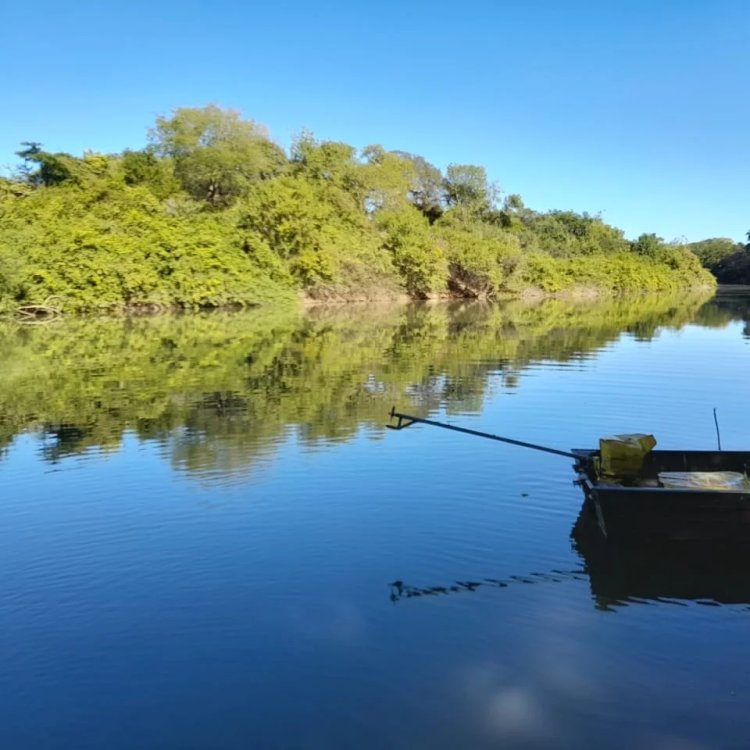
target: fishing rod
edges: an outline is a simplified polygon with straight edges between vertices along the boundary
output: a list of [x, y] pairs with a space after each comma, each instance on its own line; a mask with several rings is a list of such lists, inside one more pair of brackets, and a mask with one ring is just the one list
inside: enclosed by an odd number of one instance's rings
[[424, 424], [497, 441], [505, 443], [574, 459], [579, 462], [582, 457], [574, 453], [527, 442], [504, 437], [488, 433], [452, 425], [434, 420], [426, 419], [395, 411], [395, 405], [389, 413], [390, 419], [398, 419], [398, 423], [394, 425], [386, 425], [389, 429], [400, 430], [408, 427], [416, 423]]

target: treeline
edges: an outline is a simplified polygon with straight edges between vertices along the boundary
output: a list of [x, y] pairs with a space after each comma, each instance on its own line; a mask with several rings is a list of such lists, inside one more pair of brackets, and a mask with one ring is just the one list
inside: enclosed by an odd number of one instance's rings
[[705, 268], [709, 270], [719, 283], [728, 284], [750, 284], [750, 230], [747, 235], [748, 244], [744, 245], [725, 238], [714, 238], [686, 245], [699, 259]]
[[271, 140], [264, 128], [232, 111], [209, 107], [176, 109], [169, 117], [159, 117], [150, 132], [148, 148], [114, 155], [51, 153], [37, 143], [25, 143], [18, 154], [24, 163], [11, 178], [0, 178], [0, 308], [47, 304], [69, 310], [147, 306], [158, 308], [246, 305], [294, 299], [302, 294], [316, 298], [372, 298], [407, 294], [416, 299], [444, 293], [464, 297], [492, 297], [533, 288], [554, 293], [585, 286], [613, 292], [676, 289], [714, 283], [692, 252], [650, 234], [629, 242], [622, 232], [594, 216], [567, 211], [535, 212], [516, 195], [501, 196], [481, 166], [452, 164], [443, 172], [419, 156], [371, 145], [359, 151], [344, 143], [315, 140], [309, 133], [297, 137], [288, 154]]

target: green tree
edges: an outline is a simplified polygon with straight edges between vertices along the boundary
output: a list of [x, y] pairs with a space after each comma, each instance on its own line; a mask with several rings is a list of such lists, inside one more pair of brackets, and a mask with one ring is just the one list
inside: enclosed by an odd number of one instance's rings
[[383, 234], [383, 247], [391, 253], [394, 265], [401, 274], [408, 292], [418, 298], [426, 297], [446, 282], [447, 270], [444, 255], [435, 239], [430, 233], [428, 221], [414, 207], [407, 205], [399, 209], [385, 210], [377, 214], [377, 223]]
[[20, 145], [25, 146], [15, 154], [24, 160], [24, 165], [21, 169], [22, 176], [28, 183], [34, 186], [47, 186], [56, 185], [70, 179], [72, 173], [71, 168], [72, 157], [66, 154], [54, 154], [44, 151], [40, 143], [36, 142], [24, 142]]
[[239, 113], [233, 110], [224, 110], [212, 104], [202, 108], [177, 108], [170, 117], [159, 117], [150, 133], [151, 144], [156, 155], [173, 159], [175, 174], [183, 187], [192, 197], [216, 206], [226, 205], [246, 192], [253, 182], [278, 174], [287, 162], [282, 150], [268, 138], [266, 130], [255, 122], [241, 119]]
[[395, 152], [388, 152], [380, 145], [371, 145], [362, 150], [362, 155], [366, 162], [361, 168], [362, 178], [365, 190], [365, 197], [364, 208], [369, 213], [385, 208], [397, 208], [405, 203], [408, 199], [410, 189], [416, 174], [414, 164]]
[[685, 247], [696, 255], [704, 266], [710, 270], [715, 267], [718, 263], [743, 249], [744, 245], [727, 238], [712, 238], [684, 245]]
[[361, 208], [367, 194], [366, 180], [362, 165], [356, 160], [356, 149], [348, 144], [332, 141], [317, 141], [310, 132], [303, 132], [295, 140], [291, 149], [291, 170], [293, 174], [325, 188], [330, 196], [335, 195], [335, 190], [342, 191], [352, 197]]
[[435, 228], [449, 264], [449, 274], [448, 285], [452, 292], [459, 296], [472, 297], [491, 297], [513, 286], [512, 276], [520, 261], [520, 244], [516, 235], [494, 224], [467, 220], [464, 215], [449, 211], [436, 223]]
[[632, 251], [640, 255], [655, 258], [661, 254], [665, 247], [664, 240], [660, 237], [653, 233], [642, 233], [631, 245]]
[[305, 288], [313, 288], [323, 284], [346, 283], [346, 270], [363, 263], [372, 268], [371, 280], [384, 271], [382, 261], [377, 256], [377, 237], [365, 216], [352, 210], [353, 200], [342, 191], [332, 190], [330, 186], [305, 179], [299, 175], [286, 175], [275, 179], [256, 184], [238, 206], [239, 215], [238, 226], [243, 233], [244, 241], [251, 255], [264, 258], [265, 267], [270, 267], [269, 252], [283, 263], [289, 274]]
[[405, 152], [398, 151], [394, 154], [408, 161], [413, 165], [413, 174], [409, 188], [408, 197], [409, 201], [428, 219], [431, 224], [438, 220], [444, 213], [447, 200], [444, 177], [439, 169], [420, 156]]
[[447, 169], [444, 183], [446, 200], [449, 206], [458, 208], [480, 216], [493, 209], [497, 200], [498, 194], [497, 188], [488, 181], [486, 171], [482, 166], [450, 164]]
[[[65, 310], [127, 309], [134, 306], [195, 307], [286, 301], [301, 293], [314, 298], [360, 299], [406, 292], [417, 298], [448, 291], [455, 296], [498, 296], [533, 287], [557, 294], [583, 286], [607, 292], [677, 289], [714, 283], [693, 253], [648, 234], [629, 244], [621, 231], [595, 216], [567, 211], [534, 212], [515, 194], [498, 205], [498, 192], [480, 166], [451, 164], [444, 176], [423, 158], [373, 145], [359, 152], [347, 143], [317, 140], [305, 132], [294, 141], [290, 161], [257, 124], [210, 105], [200, 109], [182, 108], [156, 122], [150, 147], [113, 156], [87, 152], [80, 157], [45, 151], [39, 143], [27, 142], [18, 153], [25, 164], [13, 178], [0, 178], [0, 305], [6, 310], [56, 294]], [[721, 261], [723, 279], [745, 279], [747, 251]]]
[[158, 159], [152, 150], [142, 150], [138, 151], [126, 150], [121, 157], [121, 166], [124, 182], [128, 185], [145, 185], [159, 198], [164, 199], [179, 192], [181, 188], [173, 173], [173, 165], [169, 159]]

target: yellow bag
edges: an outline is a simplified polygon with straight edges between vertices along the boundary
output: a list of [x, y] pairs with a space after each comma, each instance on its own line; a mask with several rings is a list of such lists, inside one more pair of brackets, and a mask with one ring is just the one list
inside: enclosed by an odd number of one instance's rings
[[628, 434], [624, 435], [617, 435], [601, 438], [599, 442], [600, 454], [600, 469], [602, 474], [608, 477], [627, 479], [636, 478], [641, 472], [645, 455], [651, 451], [656, 444], [655, 436], [648, 434]]

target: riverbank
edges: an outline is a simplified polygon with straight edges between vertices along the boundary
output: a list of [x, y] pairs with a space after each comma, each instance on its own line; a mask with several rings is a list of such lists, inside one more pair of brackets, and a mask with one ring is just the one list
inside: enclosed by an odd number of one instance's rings
[[[209, 312], [239, 313], [252, 307], [262, 311], [285, 310], [291, 312], [330, 308], [334, 309], [349, 308], [356, 310], [366, 305], [381, 308], [419, 303], [433, 305], [480, 302], [491, 304], [504, 304], [517, 302], [523, 305], [554, 301], [583, 305], [595, 302], [614, 302], [619, 300], [626, 303], [649, 298], [660, 291], [650, 290], [633, 290], [624, 292], [593, 286], [576, 285], [555, 292], [547, 291], [539, 287], [529, 287], [518, 292], [501, 294], [493, 297], [482, 296], [474, 297], [458, 296], [448, 292], [435, 294], [416, 300], [403, 293], [386, 293], [381, 290], [372, 290], [363, 293], [338, 294], [330, 289], [324, 295], [312, 296], [300, 294], [296, 300], [277, 305], [268, 304], [249, 306], [235, 303], [190, 307], [178, 305], [167, 306], [154, 303], [103, 306], [76, 311], [67, 315], [57, 300], [48, 299], [41, 303], [0, 309], [0, 321], [16, 319], [22, 322], [36, 322], [65, 317], [91, 318], [100, 315], [119, 317], [142, 317]], [[668, 297], [682, 293], [687, 298], [708, 299], [716, 289], [715, 283], [696, 286], [661, 289]]]

